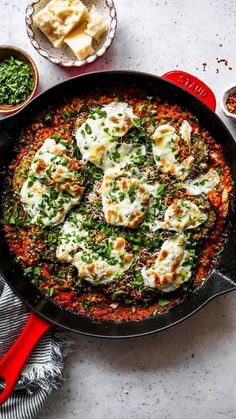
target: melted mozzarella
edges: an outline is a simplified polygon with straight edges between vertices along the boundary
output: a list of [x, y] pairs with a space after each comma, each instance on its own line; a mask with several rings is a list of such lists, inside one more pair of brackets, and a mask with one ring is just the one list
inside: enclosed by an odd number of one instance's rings
[[[64, 218], [66, 214], [71, 208], [79, 203], [84, 188], [79, 185], [78, 178], [77, 163], [67, 156], [67, 149], [61, 144], [57, 144], [53, 138], [48, 138], [34, 156], [27, 179], [23, 185], [20, 193], [21, 201], [26, 212], [30, 215], [32, 223], [47, 225], [60, 223]], [[75, 163], [75, 170], [70, 167]]]
[[163, 244], [153, 266], [149, 269], [143, 268], [142, 273], [144, 280], [144, 284], [149, 287], [155, 288], [163, 292], [170, 292], [176, 289], [183, 283], [189, 280], [191, 276], [191, 260], [190, 253], [186, 249], [187, 238], [182, 233], [166, 240]]
[[191, 195], [195, 195], [193, 196], [199, 195], [203, 193], [207, 194], [209, 192], [219, 184], [220, 180], [220, 178], [218, 174], [215, 169], [211, 168], [206, 174], [201, 174], [199, 177], [185, 181], [182, 185], [188, 192]]
[[123, 102], [115, 102], [102, 107], [99, 112], [94, 112], [77, 130], [76, 134], [77, 144], [84, 161], [89, 161], [104, 170], [115, 166], [124, 167], [133, 154], [141, 148], [130, 144], [117, 145], [118, 140], [126, 134], [135, 124], [135, 116], [132, 107]]
[[[180, 137], [176, 133], [175, 128], [169, 124], [161, 125], [157, 128], [152, 136], [153, 144], [153, 152], [155, 161], [157, 166], [163, 173], [167, 173], [175, 176], [180, 179], [185, 179], [193, 166], [194, 160], [194, 156], [189, 156], [184, 159], [181, 163], [177, 160], [177, 154], [179, 149], [179, 145]], [[186, 145], [189, 149], [191, 146], [191, 128], [187, 121], [183, 121], [183, 122], [180, 128], [180, 135], [182, 139], [186, 142]]]
[[79, 214], [73, 214], [73, 218], [65, 222], [62, 227], [59, 234], [59, 242], [58, 246], [56, 250], [56, 256], [60, 261], [65, 262], [72, 262], [75, 252], [80, 248], [85, 248], [85, 240], [88, 236], [88, 232], [83, 229], [82, 225], [83, 217]]
[[130, 164], [132, 165], [136, 160], [140, 158], [140, 156], [145, 156], [146, 154], [146, 149], [144, 145], [139, 146], [132, 144], [122, 143], [117, 149], [119, 156], [117, 162], [112, 161], [112, 162], [107, 161], [107, 168], [111, 168], [114, 167], [117, 169], [121, 169], [125, 167], [126, 165]]
[[129, 269], [133, 261], [133, 255], [125, 250], [126, 242], [122, 237], [118, 237], [115, 239], [109, 239], [107, 243], [102, 240], [98, 244], [94, 251], [94, 242], [91, 233], [83, 227], [84, 217], [80, 214], [72, 214], [69, 220], [64, 223], [59, 234], [59, 243], [56, 252], [56, 257], [62, 262], [68, 262], [77, 268], [79, 277], [90, 282], [94, 285], [108, 284], [116, 280], [124, 272]]
[[[108, 284], [118, 279], [120, 275], [124, 272], [129, 269], [133, 261], [133, 257], [131, 253], [126, 252], [125, 249], [126, 241], [122, 237], [118, 237], [111, 243], [112, 249], [110, 255], [110, 259], [100, 256], [95, 258], [93, 253], [90, 251], [84, 252], [80, 251], [76, 253], [73, 259], [72, 264], [77, 268], [79, 277], [83, 278], [94, 285], [103, 285]], [[110, 262], [112, 257], [112, 263]]]
[[149, 203], [149, 195], [144, 185], [137, 179], [130, 177], [128, 173], [119, 171], [110, 170], [105, 173], [103, 180], [101, 189], [102, 193], [102, 200], [104, 216], [108, 224], [133, 228], [137, 227], [142, 221]]
[[186, 143], [189, 148], [191, 148], [191, 135], [192, 129], [188, 121], [184, 120], [180, 127], [179, 132], [181, 137]]
[[184, 199], [177, 199], [169, 206], [165, 212], [164, 222], [160, 223], [160, 228], [171, 230], [179, 232], [188, 229], [193, 229], [206, 222], [208, 216], [203, 212], [199, 208], [196, 204], [188, 200]]
[[149, 228], [150, 230], [154, 232], [160, 228], [160, 223], [158, 219], [158, 216], [160, 212], [160, 208], [159, 207], [161, 203], [162, 196], [160, 195], [159, 190], [162, 186], [159, 182], [151, 183], [153, 184], [147, 183], [145, 181], [144, 185], [148, 192], [150, 197], [149, 206], [143, 224]]
[[66, 215], [70, 210], [72, 208], [79, 203], [80, 197], [75, 198], [71, 197], [67, 194], [66, 195], [61, 192], [57, 193], [57, 192], [53, 190], [49, 190], [36, 181], [32, 187], [28, 187], [28, 183], [25, 182], [21, 190], [21, 201], [23, 205], [25, 211], [29, 214], [31, 218], [31, 222], [37, 224], [41, 225], [42, 224], [46, 226], [52, 224], [56, 225], [63, 221]]
[[106, 114], [105, 121], [105, 128], [108, 128], [108, 131], [111, 136], [121, 137], [125, 135], [131, 127], [135, 126], [135, 120], [136, 116], [133, 112], [133, 108], [124, 102], [115, 102], [104, 106], [102, 109]]

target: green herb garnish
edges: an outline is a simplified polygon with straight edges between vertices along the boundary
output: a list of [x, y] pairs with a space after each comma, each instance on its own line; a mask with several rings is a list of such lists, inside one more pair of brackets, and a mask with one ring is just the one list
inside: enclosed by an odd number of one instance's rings
[[158, 301], [158, 305], [162, 307], [164, 307], [168, 305], [170, 301], [166, 299], [162, 298], [161, 297]]
[[32, 71], [29, 65], [23, 61], [22, 61], [11, 56], [0, 63], [0, 104], [5, 105], [16, 105], [26, 100], [29, 95], [32, 91], [34, 86], [33, 75]]

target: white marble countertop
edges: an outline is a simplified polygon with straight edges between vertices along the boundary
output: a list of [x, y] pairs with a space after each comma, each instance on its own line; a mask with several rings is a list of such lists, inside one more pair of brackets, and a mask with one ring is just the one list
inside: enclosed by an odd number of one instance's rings
[[[158, 334], [132, 340], [111, 341], [76, 335], [69, 336], [75, 340], [74, 350], [65, 361], [65, 381], [62, 387], [50, 397], [38, 419], [70, 419], [74, 418], [93, 419], [149, 419], [175, 419], [236, 418], [236, 294], [231, 294], [217, 298], [188, 320], [174, 328]], [[149, 72], [160, 75], [169, 70], [178, 68], [190, 72], [205, 81], [214, 91], [219, 105], [222, 90], [231, 83], [236, 83], [236, 56], [235, 52], [236, 32], [236, 0], [116, 0], [118, 19], [117, 35], [112, 46], [105, 56], [89, 66], [78, 69], [65, 70], [54, 65], [44, 59], [33, 49], [26, 35], [24, 20], [26, 0], [16, 1], [0, 0], [1, 19], [0, 32], [0, 43], [17, 45], [28, 51], [36, 61], [40, 72], [40, 89], [42, 90], [70, 76], [96, 70], [117, 69], [129, 69]], [[234, 135], [236, 135], [236, 125], [223, 116], [218, 105], [217, 111]], [[227, 66], [222, 62], [217, 64], [217, 58], [228, 60]], [[207, 64], [204, 72], [203, 62]]]

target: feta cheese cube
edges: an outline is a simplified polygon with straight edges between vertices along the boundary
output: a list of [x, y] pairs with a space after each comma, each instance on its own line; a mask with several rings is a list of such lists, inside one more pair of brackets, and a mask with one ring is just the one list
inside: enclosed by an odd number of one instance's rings
[[76, 29], [68, 35], [66, 36], [64, 40], [67, 45], [71, 48], [73, 52], [79, 60], [82, 60], [91, 55], [95, 52], [94, 51], [92, 47], [92, 37], [86, 33], [85, 32], [86, 27], [86, 23], [85, 23]]
[[89, 14], [87, 27], [85, 31], [86, 33], [96, 40], [98, 40], [102, 35], [108, 28], [108, 24], [106, 19], [103, 16], [99, 15], [94, 5], [89, 13]]
[[34, 22], [53, 44], [56, 48], [60, 48], [63, 44], [64, 38], [67, 35], [76, 27], [82, 24], [88, 17], [88, 10], [83, 4], [80, 0], [51, 0], [46, 6], [34, 16], [33, 20]]

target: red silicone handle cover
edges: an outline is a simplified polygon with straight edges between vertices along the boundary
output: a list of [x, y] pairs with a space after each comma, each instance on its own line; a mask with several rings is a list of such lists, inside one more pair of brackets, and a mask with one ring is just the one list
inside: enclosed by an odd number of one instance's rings
[[4, 390], [0, 394], [0, 406], [4, 403], [10, 395], [13, 390], [14, 386], [25, 363], [29, 355], [42, 335], [53, 325], [33, 312], [31, 312], [29, 316], [28, 320], [23, 330], [9, 351], [3, 357], [0, 362], [0, 379], [4, 379], [3, 380], [5, 384]]
[[208, 106], [211, 110], [215, 111], [216, 107], [216, 99], [214, 94], [212, 90], [203, 82], [194, 76], [188, 73], [184, 72], [180, 70], [175, 70], [166, 73], [161, 77], [172, 82], [178, 85], [184, 89], [188, 91], [194, 95]]

